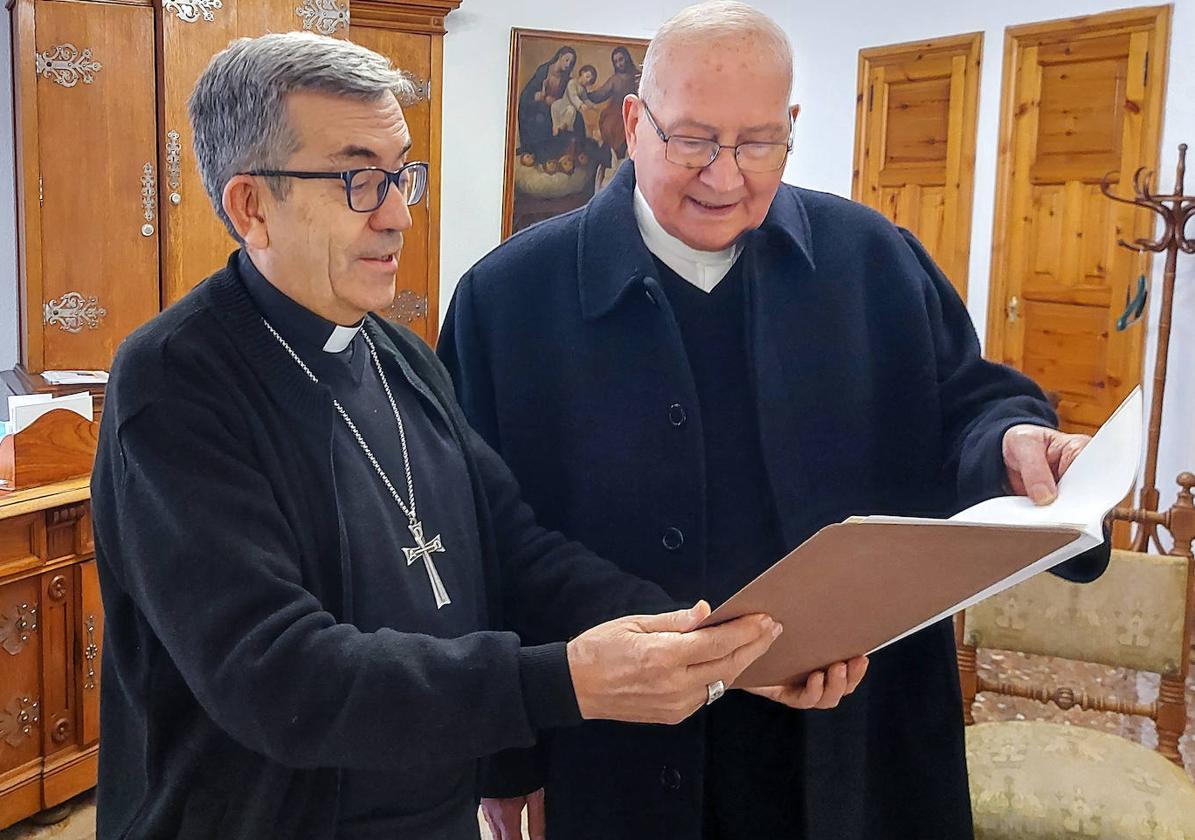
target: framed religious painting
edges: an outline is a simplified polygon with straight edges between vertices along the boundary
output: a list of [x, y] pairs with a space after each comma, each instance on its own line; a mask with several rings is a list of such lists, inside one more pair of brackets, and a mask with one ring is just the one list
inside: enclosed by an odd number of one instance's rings
[[626, 159], [627, 150], [621, 106], [625, 96], [638, 90], [641, 66], [649, 41], [642, 39], [522, 29], [512, 29], [504, 186], [503, 239], [534, 223], [580, 207], [607, 184]]

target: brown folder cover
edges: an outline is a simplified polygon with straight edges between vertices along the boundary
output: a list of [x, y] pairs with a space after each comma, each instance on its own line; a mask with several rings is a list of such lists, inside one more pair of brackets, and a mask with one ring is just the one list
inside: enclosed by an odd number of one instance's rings
[[1074, 541], [1082, 534], [1078, 528], [886, 522], [872, 519], [853, 519], [822, 529], [713, 611], [702, 626], [717, 624], [748, 613], [767, 613], [784, 625], [784, 631], [769, 650], [744, 671], [735, 684], [740, 688], [801, 682], [811, 671], [864, 654]]

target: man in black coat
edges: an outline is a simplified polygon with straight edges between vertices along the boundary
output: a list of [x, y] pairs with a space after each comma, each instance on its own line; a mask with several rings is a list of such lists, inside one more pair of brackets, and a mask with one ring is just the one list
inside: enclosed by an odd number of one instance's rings
[[[777, 25], [744, 3], [714, 2], [687, 9], [659, 30], [647, 53], [640, 92], [623, 102], [631, 162], [584, 208], [523, 231], [479, 262], [460, 281], [438, 345], [469, 421], [504, 456], [541, 518], [681, 599], [723, 600], [819, 528], [857, 514], [946, 515], [1007, 488], [1044, 503], [1087, 438], [1059, 433], [1039, 388], [1016, 371], [984, 361], [962, 301], [914, 237], [862, 205], [780, 183], [797, 108], [789, 105], [793, 56]], [[593, 722], [547, 737], [536, 756], [506, 756], [496, 762], [483, 807], [509, 837], [525, 801], [536, 825], [545, 806], [548, 840], [762, 840], [959, 840], [971, 835], [960, 698], [950, 621], [943, 621], [872, 655], [867, 675], [851, 695], [863, 662], [837, 664], [805, 685], [730, 695], [675, 729]], [[1076, 579], [1100, 573], [1099, 558], [1063, 569]]]
[[710, 700], [771, 643], [781, 628], [762, 615], [691, 633], [709, 607], [612, 620], [622, 614], [673, 608], [672, 598], [536, 524], [505, 464], [468, 428], [437, 358], [414, 335], [367, 314], [392, 301], [402, 238], [426, 184], [426, 164], [408, 159], [412, 141], [398, 100], [413, 88], [383, 57], [350, 43], [301, 32], [238, 40], [211, 61], [190, 101], [198, 163], [212, 202], [242, 247], [221, 270], [129, 339], [118, 353], [109, 386], [92, 486], [97, 557], [106, 616], [97, 835], [102, 838], [384, 840], [477, 840], [478, 758], [501, 749], [533, 743], [537, 732], [594, 718], [676, 723]]

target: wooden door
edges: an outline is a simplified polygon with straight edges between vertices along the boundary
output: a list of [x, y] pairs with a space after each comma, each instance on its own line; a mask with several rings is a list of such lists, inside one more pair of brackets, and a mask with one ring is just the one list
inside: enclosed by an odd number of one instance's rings
[[396, 295], [392, 306], [378, 314], [409, 327], [430, 343], [435, 342], [439, 283], [438, 228], [433, 232], [431, 219], [438, 219], [439, 181], [439, 114], [433, 114], [433, 66], [439, 67], [432, 50], [439, 46], [439, 39], [427, 34], [353, 25], [350, 36], [353, 41], [388, 57], [393, 65], [409, 74], [419, 89], [418, 101], [404, 105], [403, 110], [412, 137], [412, 148], [407, 160], [430, 162], [428, 195], [419, 205], [411, 207], [413, 227], [405, 233], [397, 276]]
[[40, 680], [41, 640], [39, 622], [40, 578], [30, 577], [0, 587], [0, 790], [6, 790], [6, 796], [0, 799], [0, 825], [6, 825], [41, 809], [40, 762], [42, 733]]
[[965, 300], [969, 262], [979, 77], [982, 58], [982, 32], [928, 41], [864, 49], [859, 55], [856, 133], [852, 197], [880, 211], [893, 222], [914, 232]]
[[160, 85], [163, 119], [162, 166], [166, 176], [162, 190], [166, 232], [163, 256], [162, 299], [164, 307], [176, 301], [199, 282], [224, 265], [237, 244], [217, 214], [201, 182], [194, 156], [192, 135], [187, 112], [187, 102], [196, 82], [214, 55], [226, 47], [232, 39], [307, 28], [325, 34], [343, 36], [347, 30], [348, 3], [318, 3], [313, 0], [225, 0], [221, 3], [170, 4], [159, 9], [159, 50], [162, 76]]
[[26, 343], [25, 368], [32, 373], [63, 368], [109, 368], [118, 343], [158, 310], [158, 221], [152, 8], [108, 3], [21, 1], [16, 16], [18, 39], [14, 46], [19, 90], [23, 204], [22, 235]]
[[202, 184], [194, 155], [193, 143], [186, 105], [195, 83], [213, 56], [238, 36], [236, 2], [164, 4], [158, 6], [158, 51], [161, 76], [158, 87], [161, 104], [161, 148], [163, 227], [161, 294], [163, 308], [175, 302], [200, 281], [224, 265], [236, 244], [216, 214]]
[[1058, 395], [1061, 426], [1065, 430], [1092, 433], [1140, 380], [1145, 322], [1123, 333], [1115, 330], [1129, 285], [1135, 281], [1139, 262], [1116, 241], [1148, 234], [1149, 215], [1110, 201], [1100, 193], [1100, 180], [1110, 172], [1113, 188], [1129, 196], [1132, 176], [1139, 167], [1156, 167], [1169, 37], [1169, 7], [1165, 5], [1007, 29], [999, 166], [987, 339], [987, 355], [1025, 371], [1045, 389]]

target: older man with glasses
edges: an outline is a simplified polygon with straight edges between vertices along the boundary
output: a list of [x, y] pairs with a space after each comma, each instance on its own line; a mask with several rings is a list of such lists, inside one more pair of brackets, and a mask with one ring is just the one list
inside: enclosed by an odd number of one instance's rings
[[[791, 104], [793, 57], [784, 31], [748, 4], [718, 0], [684, 10], [658, 30], [646, 53], [640, 90], [623, 101], [630, 163], [585, 208], [521, 232], [478, 263], [460, 281], [438, 345], [470, 421], [505, 458], [542, 519], [680, 598], [723, 600], [821, 527], [861, 513], [943, 515], [1009, 487], [1044, 502], [1086, 438], [1057, 433], [1050, 408], [1032, 381], [983, 359], [965, 307], [918, 241], [870, 210], [840, 198], [781, 184], [798, 108]], [[881, 840], [971, 836], [959, 690], [950, 623], [942, 621], [869, 658], [831, 664], [803, 684], [734, 692], [673, 730], [599, 722], [552, 733], [533, 755], [506, 756], [492, 764], [483, 807], [503, 838], [515, 837], [519, 811], [528, 803], [533, 834], [557, 840]], [[1071, 564], [1069, 575], [1098, 574], [1099, 556]]]
[[715, 697], [782, 629], [764, 615], [694, 632], [709, 605], [680, 610], [667, 595], [536, 524], [506, 466], [467, 425], [437, 358], [413, 334], [368, 314], [391, 304], [410, 205], [423, 199], [428, 164], [408, 160], [412, 139], [400, 104], [414, 89], [383, 57], [353, 44], [300, 32], [237, 41], [213, 59], [189, 100], [198, 164], [213, 205], [241, 246], [225, 267], [125, 342], [112, 370], [93, 482], [95, 538], [106, 617], [98, 812], [99, 838], [419, 840], [478, 838], [477, 759], [500, 749], [531, 745], [539, 731], [595, 718], [675, 724]]

